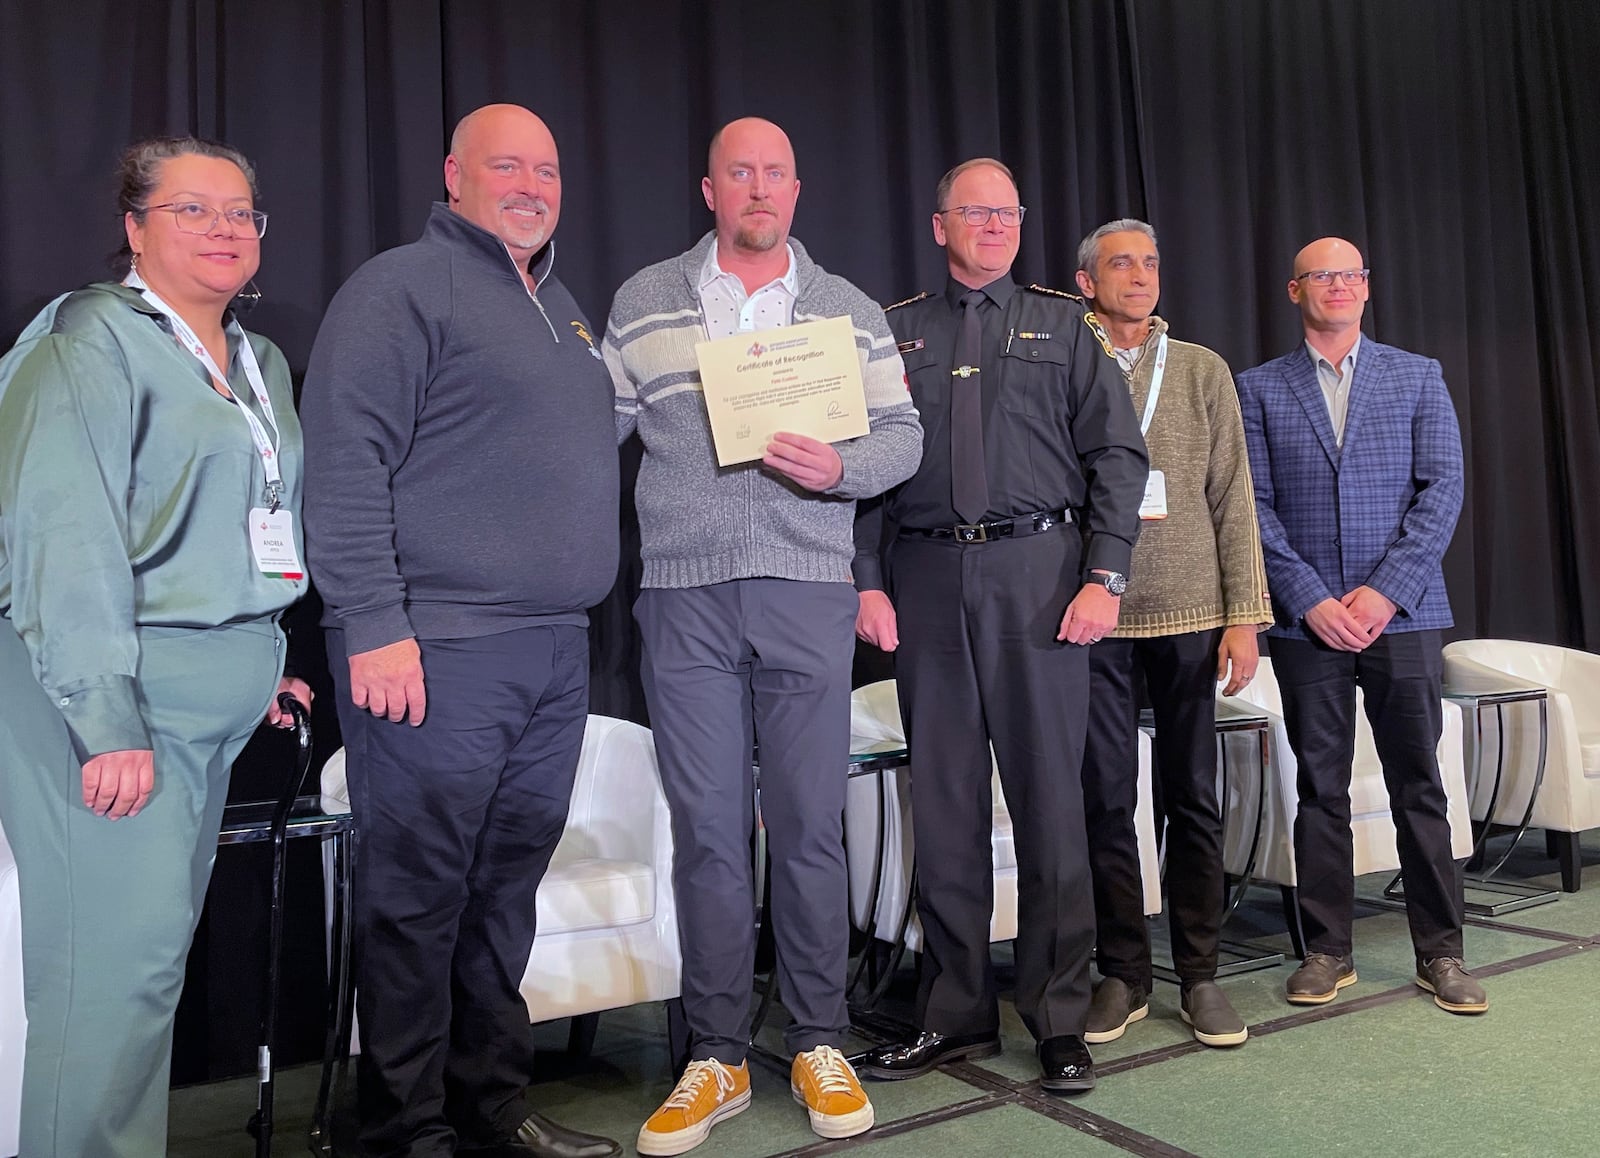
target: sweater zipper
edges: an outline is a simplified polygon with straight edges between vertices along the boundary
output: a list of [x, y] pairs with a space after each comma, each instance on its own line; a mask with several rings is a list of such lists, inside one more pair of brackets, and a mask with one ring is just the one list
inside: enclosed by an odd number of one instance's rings
[[533, 302], [545, 321], [556, 344], [560, 344], [559, 336], [545, 309], [534, 291], [529, 288], [525, 277], [507, 247], [507, 256], [513, 266], [518, 282]]

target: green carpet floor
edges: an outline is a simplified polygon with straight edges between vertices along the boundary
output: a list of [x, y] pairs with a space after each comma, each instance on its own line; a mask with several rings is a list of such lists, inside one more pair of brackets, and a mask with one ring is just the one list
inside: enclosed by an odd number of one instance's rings
[[[1465, 941], [1469, 965], [1487, 986], [1492, 1008], [1478, 1019], [1448, 1015], [1412, 984], [1411, 952], [1404, 915], [1378, 906], [1386, 877], [1362, 879], [1354, 939], [1360, 981], [1329, 1006], [1309, 1010], [1284, 1003], [1282, 986], [1295, 961], [1222, 980], [1253, 1038], [1239, 1050], [1215, 1051], [1196, 1045], [1177, 1016], [1177, 987], [1157, 981], [1150, 1016], [1117, 1042], [1094, 1048], [1100, 1082], [1096, 1091], [1067, 1100], [1040, 1091], [1029, 1038], [1008, 1002], [1002, 1006], [1005, 1052], [981, 1063], [956, 1065], [914, 1081], [869, 1084], [879, 1125], [859, 1138], [828, 1143], [812, 1134], [789, 1093], [786, 1068], [754, 1062], [752, 1109], [720, 1126], [695, 1154], [704, 1158], [763, 1158], [770, 1155], [858, 1153], [864, 1158], [941, 1158], [945, 1155], [1151, 1156], [1357, 1155], [1362, 1158], [1513, 1155], [1600, 1156], [1600, 833], [1592, 832], [1584, 847], [1584, 889], [1539, 907], [1469, 920]], [[565, 1026], [538, 1026], [544, 1057], [528, 1101], [565, 1124], [617, 1137], [630, 1155], [638, 1127], [671, 1086], [659, 1005], [606, 1013], [591, 1056], [578, 1062], [564, 1057]], [[254, 1082], [241, 1080], [174, 1090], [170, 1154], [182, 1158], [246, 1158], [255, 1151], [242, 1126], [254, 1105]], [[306, 1066], [279, 1076], [277, 1156], [302, 1153], [318, 1072]], [[1228, 935], [1288, 951], [1276, 890], [1252, 888], [1227, 929]], [[1501, 875], [1558, 888], [1554, 867], [1533, 833]], [[909, 971], [897, 979], [882, 1008], [903, 1017], [912, 987]], [[761, 1044], [778, 1050], [776, 1027], [763, 1031]]]

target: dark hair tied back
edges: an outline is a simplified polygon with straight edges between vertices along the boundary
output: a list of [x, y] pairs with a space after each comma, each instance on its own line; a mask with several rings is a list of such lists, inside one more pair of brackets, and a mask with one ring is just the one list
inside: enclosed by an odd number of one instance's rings
[[[143, 140], [130, 145], [121, 156], [116, 173], [118, 188], [118, 213], [133, 213], [136, 220], [143, 223], [150, 196], [160, 183], [164, 164], [174, 158], [193, 155], [229, 161], [239, 168], [250, 188], [252, 200], [260, 199], [254, 167], [240, 151], [223, 143], [191, 136], [164, 136]], [[125, 273], [131, 263], [132, 252], [125, 238], [113, 261], [119, 273]]]

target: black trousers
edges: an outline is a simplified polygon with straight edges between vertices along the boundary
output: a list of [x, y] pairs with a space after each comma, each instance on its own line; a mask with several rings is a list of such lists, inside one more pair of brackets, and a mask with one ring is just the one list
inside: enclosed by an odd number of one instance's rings
[[525, 1115], [521, 1097], [532, 1074], [533, 1044], [527, 1007], [519, 991], [535, 932], [535, 894], [566, 822], [587, 712], [588, 644], [585, 628], [535, 625], [483, 638], [420, 641], [428, 701], [421, 727], [379, 719], [352, 706], [343, 632], [328, 632], [352, 805], [358, 823], [354, 908], [357, 1003], [362, 1049], [358, 1065], [361, 1142], [368, 1154], [449, 1157], [458, 1143], [490, 1143], [508, 1138]]
[[1217, 652], [1223, 628], [1143, 639], [1106, 638], [1090, 648], [1089, 718], [1083, 773], [1089, 847], [1093, 874], [1099, 973], [1151, 990], [1151, 954], [1134, 822], [1137, 790], [1137, 714], [1134, 671], [1142, 672], [1156, 720], [1154, 769], [1166, 814], [1166, 880], [1174, 966], [1182, 981], [1214, 979], [1225, 888], [1222, 863], [1223, 825], [1217, 791], [1215, 700]]
[[1453, 859], [1445, 793], [1435, 753], [1442, 730], [1442, 653], [1437, 630], [1383, 634], [1361, 653], [1338, 652], [1319, 641], [1273, 638], [1269, 649], [1282, 695], [1289, 738], [1298, 763], [1298, 808], [1294, 838], [1300, 914], [1308, 950], [1339, 955], [1351, 953], [1354, 897], [1353, 851], [1349, 794], [1355, 739], [1355, 689], [1361, 688], [1390, 800], [1406, 894], [1407, 914], [1415, 951], [1423, 958], [1462, 956], [1462, 881], [1460, 865]]
[[1078, 586], [1080, 539], [1071, 526], [1059, 531], [968, 546], [906, 537], [896, 542], [890, 570], [901, 640], [896, 667], [899, 695], [910, 747], [913, 820], [924, 953], [918, 1012], [922, 1028], [946, 1034], [989, 1033], [998, 1029], [998, 1008], [988, 942], [993, 903], [991, 740], [1014, 831], [1018, 870], [1018, 934], [1016, 942], [1016, 1008], [1035, 1038], [1082, 1033], [1089, 998], [1089, 964], [1094, 932], [1080, 774], [1088, 680], [1088, 649], [1055, 641], [1061, 619]]

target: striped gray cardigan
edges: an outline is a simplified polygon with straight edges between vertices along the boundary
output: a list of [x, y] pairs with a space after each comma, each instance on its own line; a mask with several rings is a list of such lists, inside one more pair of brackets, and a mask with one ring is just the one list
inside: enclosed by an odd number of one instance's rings
[[636, 430], [645, 448], [635, 491], [642, 540], [643, 588], [688, 588], [753, 577], [848, 583], [853, 555], [854, 500], [874, 496], [911, 476], [921, 460], [922, 430], [906, 384], [902, 362], [881, 308], [856, 287], [819, 267], [792, 237], [799, 290], [793, 318], [795, 324], [850, 315], [861, 362], [870, 429], [866, 436], [835, 444], [845, 468], [840, 484], [825, 494], [810, 493], [754, 463], [722, 468], [717, 466], [694, 347], [706, 337], [698, 291], [699, 277], [715, 232], [684, 254], [643, 269], [618, 289], [601, 349], [614, 382], [618, 443]]

